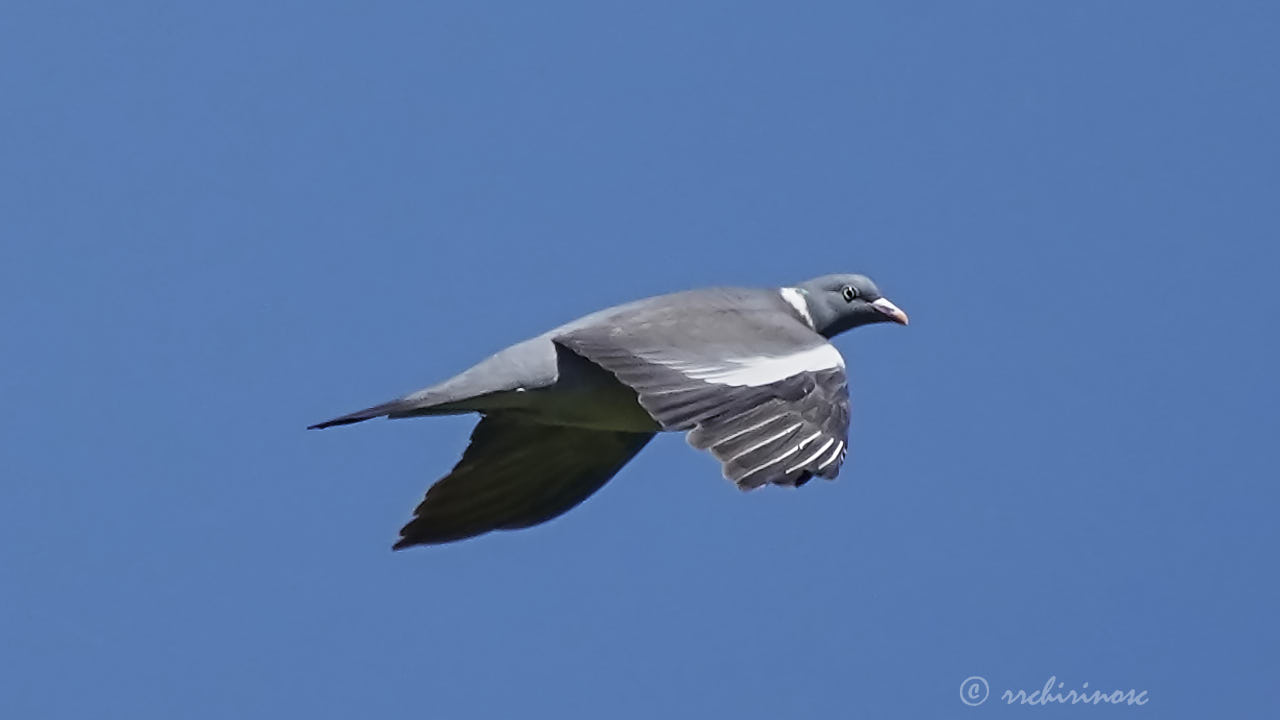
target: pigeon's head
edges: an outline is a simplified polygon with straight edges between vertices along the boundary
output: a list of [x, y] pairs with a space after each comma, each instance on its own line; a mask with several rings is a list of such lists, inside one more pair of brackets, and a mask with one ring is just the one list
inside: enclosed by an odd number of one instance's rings
[[801, 283], [796, 289], [800, 291], [816, 331], [828, 338], [855, 327], [880, 322], [894, 322], [904, 325], [908, 324], [908, 315], [881, 295], [875, 284], [867, 276], [855, 274], [834, 274], [820, 277]]

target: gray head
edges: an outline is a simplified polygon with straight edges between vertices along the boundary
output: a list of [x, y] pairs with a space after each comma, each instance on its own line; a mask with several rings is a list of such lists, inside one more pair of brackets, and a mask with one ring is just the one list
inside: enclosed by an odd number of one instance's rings
[[816, 331], [829, 338], [854, 327], [881, 322], [894, 322], [904, 325], [908, 324], [908, 315], [881, 295], [875, 284], [867, 276], [856, 274], [835, 274], [818, 277], [800, 284], [796, 288], [802, 296]]

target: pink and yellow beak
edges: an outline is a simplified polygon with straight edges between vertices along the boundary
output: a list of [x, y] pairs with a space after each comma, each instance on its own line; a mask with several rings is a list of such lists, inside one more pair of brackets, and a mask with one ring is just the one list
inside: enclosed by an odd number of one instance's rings
[[905, 326], [909, 324], [909, 319], [907, 314], [886, 298], [879, 298], [871, 303], [872, 306], [895, 322]]

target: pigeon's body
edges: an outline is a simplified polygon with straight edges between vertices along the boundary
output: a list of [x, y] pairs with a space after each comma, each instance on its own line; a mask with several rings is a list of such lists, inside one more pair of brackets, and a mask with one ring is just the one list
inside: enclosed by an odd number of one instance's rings
[[[873, 284], [861, 276], [827, 276], [793, 289], [716, 288], [654, 297], [599, 311], [503, 350], [449, 380], [401, 398], [313, 426], [321, 428], [383, 416], [395, 418], [476, 412], [484, 415], [463, 458], [451, 474], [433, 486], [395, 547], [460, 539], [492, 530], [531, 526], [561, 514], [597, 490], [659, 431], [688, 431], [691, 445], [710, 450], [723, 464], [725, 475], [747, 490], [768, 483], [800, 486], [812, 476], [834, 478], [845, 455], [849, 413], [843, 359], [822, 332], [887, 319], [905, 323], [905, 314], [879, 296]], [[845, 296], [844, 307], [826, 297], [834, 283]]]

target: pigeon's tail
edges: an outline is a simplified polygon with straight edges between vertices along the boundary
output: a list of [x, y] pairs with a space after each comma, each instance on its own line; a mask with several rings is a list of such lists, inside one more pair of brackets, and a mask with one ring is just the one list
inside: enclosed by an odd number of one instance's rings
[[403, 400], [396, 400], [354, 412], [309, 426], [308, 429], [322, 429], [330, 427], [351, 424], [374, 418], [386, 416], [394, 412], [405, 410], [408, 404]]
[[402, 418], [426, 415], [435, 415], [456, 414], [468, 410], [449, 407], [441, 407], [442, 404], [438, 396], [420, 393], [415, 394], [340, 416], [308, 427], [308, 429], [322, 429], [330, 427], [351, 424], [379, 417]]

